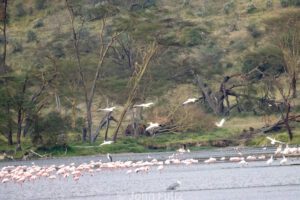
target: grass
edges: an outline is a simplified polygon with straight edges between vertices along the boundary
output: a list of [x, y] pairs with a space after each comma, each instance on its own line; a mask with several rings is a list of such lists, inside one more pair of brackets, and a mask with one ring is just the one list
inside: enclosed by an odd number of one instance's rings
[[[42, 155], [49, 154], [55, 157], [79, 156], [103, 154], [110, 153], [136, 153], [155, 152], [174, 151], [185, 144], [193, 151], [212, 148], [216, 147], [215, 142], [227, 140], [233, 142], [229, 144], [239, 144], [241, 141], [237, 137], [242, 130], [250, 126], [253, 126], [262, 120], [257, 117], [252, 117], [248, 116], [246, 117], [229, 119], [229, 121], [225, 123], [225, 127], [220, 129], [215, 129], [208, 132], [186, 133], [166, 133], [151, 137], [142, 136], [140, 137], [127, 137], [120, 135], [116, 143], [109, 145], [99, 146], [103, 140], [102, 136], [93, 144], [75, 141], [77, 133], [72, 132], [68, 133], [68, 139], [69, 143], [67, 148], [58, 146], [50, 147], [46, 148], [36, 147], [31, 144], [30, 137], [22, 138], [22, 151], [15, 152], [15, 145], [11, 146], [7, 145], [6, 139], [1, 134], [0, 139], [0, 152], [6, 152], [11, 155], [13, 155], [15, 159], [21, 159], [25, 152], [33, 150]], [[289, 141], [287, 133], [283, 131], [277, 133], [267, 134], [271, 137], [273, 137], [279, 140], [293, 145], [300, 144], [300, 132], [299, 127], [296, 127], [294, 134], [294, 138], [290, 143]], [[246, 141], [245, 145], [250, 146], [263, 146], [270, 145], [269, 141], [266, 139], [266, 135], [257, 135]], [[15, 134], [13, 140], [16, 141]], [[110, 136], [112, 133], [110, 130]]]

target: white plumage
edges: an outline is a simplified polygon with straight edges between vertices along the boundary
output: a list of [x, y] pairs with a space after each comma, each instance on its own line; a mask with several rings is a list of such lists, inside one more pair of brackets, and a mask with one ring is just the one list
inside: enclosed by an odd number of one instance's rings
[[150, 103], [147, 103], [135, 105], [132, 107], [139, 107], [148, 108], [154, 104], [153, 102], [148, 102]]
[[158, 128], [160, 126], [159, 123], [155, 123], [149, 122], [149, 126], [144, 130], [148, 131], [151, 130], [155, 128]]
[[185, 105], [190, 103], [194, 103], [199, 99], [195, 98], [191, 98], [187, 99], [184, 103], [183, 101], [183, 105]]
[[223, 118], [220, 122], [216, 122], [215, 125], [218, 127], [222, 127], [223, 126], [225, 122], [225, 118]]
[[99, 111], [112, 112], [115, 108], [116, 110], [116, 107], [109, 107], [105, 108], [101, 109], [103, 108], [101, 108], [96, 111]]

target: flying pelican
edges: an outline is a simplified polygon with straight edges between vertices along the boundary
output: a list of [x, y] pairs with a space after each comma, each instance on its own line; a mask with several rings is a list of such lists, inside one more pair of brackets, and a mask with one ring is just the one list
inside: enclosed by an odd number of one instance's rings
[[154, 123], [150, 122], [147, 124], [151, 124], [145, 129], [146, 131], [156, 128], [157, 128], [161, 125], [158, 123]]
[[154, 104], [153, 102], [149, 102], [150, 103], [138, 104], [140, 105], [135, 105], [132, 107], [139, 107], [148, 108]]
[[215, 125], [218, 127], [222, 127], [223, 126], [225, 122], [225, 118], [223, 118], [220, 122], [216, 122]]
[[103, 140], [105, 141], [101, 144], [100, 145], [100, 146], [107, 145], [114, 143], [114, 141]]
[[271, 144], [274, 145], [276, 144], [274, 143], [284, 144], [284, 143], [275, 139], [268, 136], [266, 138], [271, 141]]
[[116, 110], [116, 107], [109, 107], [105, 108], [101, 109], [103, 108], [101, 108], [96, 111], [99, 111], [112, 112], [115, 108]]
[[280, 165], [283, 165], [287, 164], [287, 160], [288, 161], [286, 157], [283, 155], [283, 159], [280, 161]]
[[108, 152], [107, 154], [107, 159], [110, 160], [111, 163], [113, 161], [112, 157]]
[[190, 98], [188, 99], [184, 102], [181, 104], [184, 105], [191, 103], [194, 103], [198, 101], [198, 99], [196, 98]]
[[266, 162], [267, 165], [271, 165], [273, 163], [274, 159], [273, 160], [273, 156], [272, 154], [271, 158], [266, 161]]
[[178, 179], [177, 181], [169, 186], [168, 186], [167, 190], [176, 190], [181, 184], [181, 183]]

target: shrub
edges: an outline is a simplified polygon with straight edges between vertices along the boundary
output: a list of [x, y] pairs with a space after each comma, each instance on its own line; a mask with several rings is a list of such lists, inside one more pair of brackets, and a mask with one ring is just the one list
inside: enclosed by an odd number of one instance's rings
[[40, 144], [47, 147], [60, 146], [66, 146], [67, 144], [67, 135], [66, 133], [69, 127], [70, 127], [70, 123], [68, 119], [62, 117], [59, 113], [55, 112], [50, 112], [50, 113], [46, 115], [46, 116], [39, 120], [34, 129], [35, 134], [33, 134], [32, 140], [37, 140], [39, 145]]
[[273, 0], [267, 0], [266, 4], [266, 8], [273, 8]]
[[37, 40], [37, 36], [35, 32], [31, 30], [27, 32], [27, 42], [32, 42]]
[[262, 33], [261, 32], [256, 26], [255, 24], [250, 24], [247, 28], [247, 29], [253, 38], [259, 38], [257, 37], [261, 36]]
[[[282, 53], [277, 47], [271, 46], [267, 46], [256, 50], [258, 51], [248, 53], [244, 58], [242, 70], [244, 74], [250, 71], [256, 67], [262, 72], [269, 75], [279, 75], [284, 72], [285, 67], [285, 64]], [[250, 79], [254, 79], [258, 80], [262, 78], [263, 78], [263, 74], [254, 71], [250, 77]]]
[[257, 9], [253, 2], [249, 2], [247, 5], [246, 9], [247, 13], [252, 13], [256, 11]]
[[17, 41], [13, 41], [11, 42], [12, 48], [12, 53], [22, 52], [23, 51], [23, 47], [21, 43]]
[[235, 5], [233, 0], [230, 1], [224, 4], [223, 9], [223, 10], [225, 14], [229, 14], [233, 9], [234, 11]]
[[25, 11], [22, 3], [18, 3], [16, 6], [16, 15], [17, 17], [21, 17], [26, 15], [26, 11]]
[[41, 10], [45, 8], [46, 0], [35, 0], [35, 4], [34, 4], [36, 9], [39, 10]]
[[53, 46], [51, 50], [52, 50], [52, 54], [57, 58], [61, 58], [65, 56], [65, 51], [64, 53], [63, 45], [60, 43], [58, 43], [54, 45]]
[[36, 28], [34, 29], [39, 28], [44, 26], [44, 23], [42, 19], [37, 19], [39, 20], [35, 21], [35, 24], [34, 22], [33, 28]]
[[288, 7], [289, 5], [289, 0], [280, 0], [280, 3], [282, 7]]

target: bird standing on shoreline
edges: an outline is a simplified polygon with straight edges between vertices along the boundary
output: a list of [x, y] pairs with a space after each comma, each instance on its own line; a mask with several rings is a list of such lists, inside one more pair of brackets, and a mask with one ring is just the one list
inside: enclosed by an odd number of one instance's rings
[[110, 160], [111, 163], [113, 161], [112, 157], [108, 152], [107, 154], [107, 159]]
[[273, 160], [273, 156], [272, 154], [271, 158], [266, 161], [266, 162], [267, 165], [271, 165], [273, 163], [274, 159]]
[[168, 186], [167, 190], [170, 190], [168, 191], [172, 190], [176, 190], [181, 184], [181, 183], [178, 179], [177, 181], [169, 186]]

